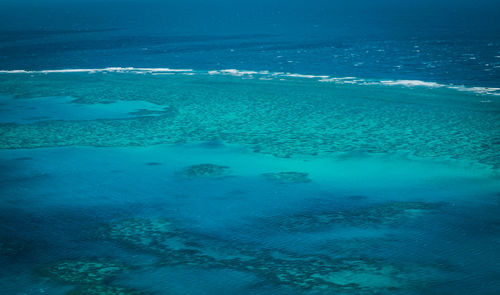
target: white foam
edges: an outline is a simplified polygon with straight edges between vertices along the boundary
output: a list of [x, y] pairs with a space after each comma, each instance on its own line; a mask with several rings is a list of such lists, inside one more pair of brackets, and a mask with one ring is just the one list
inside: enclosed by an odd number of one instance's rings
[[235, 76], [242, 76], [249, 75], [258, 74], [258, 72], [252, 71], [245, 71], [234, 69], [224, 69], [219, 71], [222, 74], [230, 75]]
[[[175, 73], [167, 72], [151, 72], [151, 75], [175, 75]], [[145, 72], [139, 72], [136, 74], [143, 74], [143, 75], [147, 73]]]
[[122, 72], [131, 71], [135, 69], [130, 67], [129, 68], [117, 67], [107, 67], [109, 68], [93, 69], [69, 69], [51, 70], [31, 71], [26, 71], [29, 73], [40, 73], [44, 74], [55, 73], [85, 73], [106, 72]]
[[326, 79], [330, 77], [328, 76], [322, 76], [312, 75], [308, 75], [293, 73], [288, 73], [283, 76], [289, 77], [304, 78], [315, 78]]
[[36, 74], [64, 73], [85, 73], [108, 72], [126, 72], [143, 73], [148, 72], [152, 73], [163, 72], [192, 72], [192, 69], [181, 69], [159, 68], [145, 68], [123, 67], [106, 67], [108, 68], [88, 69], [69, 69], [47, 70], [36, 70], [32, 71], [26, 70], [0, 70], [0, 73], [7, 74], [25, 73]]
[[471, 92], [479, 94], [500, 96], [500, 88], [486, 87], [468, 87], [461, 85], [463, 86], [450, 86], [447, 88], [454, 89], [464, 92]]
[[344, 83], [347, 81], [353, 81], [357, 78], [355, 77], [333, 77], [331, 78], [327, 76], [326, 77], [319, 80], [321, 82], [329, 82], [340, 83]]
[[379, 82], [384, 85], [398, 85], [410, 87], [416, 87], [414, 86], [421, 87], [432, 87], [430, 88], [444, 87], [445, 85], [434, 82], [428, 82], [417, 80], [394, 80], [396, 81], [390, 80], [384, 80]]
[[411, 87], [444, 88], [465, 92], [469, 92], [482, 95], [489, 95], [500, 96], [500, 88], [486, 87], [469, 87], [461, 85], [447, 85], [434, 82], [430, 82], [418, 80], [371, 80], [361, 79], [354, 77], [332, 77], [325, 75], [316, 75], [293, 73], [262, 71], [256, 71], [232, 69], [228, 69], [205, 71], [196, 71], [192, 69], [151, 68], [117, 67], [108, 67], [97, 69], [68, 69], [32, 71], [28, 70], [0, 70], [0, 74], [40, 74], [63, 73], [104, 73], [108, 72], [125, 73], [165, 75], [181, 74], [186, 75], [206, 74], [211, 75], [226, 75], [240, 77], [246, 79], [257, 78], [261, 80], [267, 80], [275, 78], [279, 80], [286, 80], [290, 78], [315, 79], [320, 82], [328, 82], [340, 84], [373, 85]]
[[485, 95], [489, 95], [500, 96], [500, 88], [486, 87], [469, 87], [462, 85], [447, 85], [434, 82], [429, 82], [417, 80], [394, 80], [396, 81], [388, 80], [384, 80], [377, 82], [371, 82], [370, 85], [376, 84], [380, 84], [390, 86], [420, 87], [437, 88], [443, 88], [452, 89], [464, 92], [469, 92], [477, 94]]
[[489, 95], [500, 96], [500, 88], [486, 87], [469, 87], [461, 85], [451, 85], [442, 84], [434, 82], [429, 82], [418, 80], [379, 80], [381, 81], [371, 80], [359, 79], [355, 77], [335, 77], [331, 78], [325, 78], [318, 81], [321, 82], [329, 82], [341, 84], [375, 85], [393, 86], [414, 87], [441, 88], [453, 89], [464, 92], [469, 92], [484, 95]]
[[259, 74], [259, 72], [253, 71], [248, 71], [233, 69], [223, 69], [221, 70], [214, 70], [208, 71], [208, 74], [211, 75], [228, 75], [241, 77], [250, 75]]
[[193, 72], [193, 70], [191, 69], [180, 69], [162, 68], [131, 68], [133, 72], [133, 70], [138, 71], [157, 72]]
[[29, 73], [28, 71], [24, 70], [0, 70], [0, 73], [6, 74], [10, 74], [9, 73], [11, 74], [22, 73]]

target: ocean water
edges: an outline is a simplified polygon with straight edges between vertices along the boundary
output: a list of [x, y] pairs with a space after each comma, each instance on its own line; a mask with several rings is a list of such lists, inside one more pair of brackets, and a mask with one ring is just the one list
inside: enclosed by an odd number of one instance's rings
[[386, 0], [375, 5], [362, 0], [348, 4], [337, 1], [278, 1], [245, 3], [188, 1], [179, 4], [172, 1], [71, 1], [0, 1], [0, 202], [0, 294], [59, 294], [78, 295], [111, 294], [498, 294], [500, 289], [500, 75], [499, 6], [494, 1], [398, 3]]

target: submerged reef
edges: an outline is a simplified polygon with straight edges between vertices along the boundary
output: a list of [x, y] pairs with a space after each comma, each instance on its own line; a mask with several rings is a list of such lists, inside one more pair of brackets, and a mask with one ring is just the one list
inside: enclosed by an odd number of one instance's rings
[[228, 166], [224, 166], [212, 164], [197, 164], [199, 165], [188, 166], [183, 172], [182, 170], [182, 175], [189, 178], [198, 178], [196, 177], [214, 178], [227, 176], [232, 172]]
[[157, 255], [161, 258], [161, 264], [172, 265], [186, 264], [207, 267], [215, 267], [223, 265], [219, 260], [223, 259], [227, 261], [245, 260], [252, 257], [245, 254], [245, 250], [240, 248], [224, 247], [213, 240], [206, 237], [202, 238], [194, 234], [189, 235], [175, 227], [171, 222], [166, 219], [159, 218], [155, 219], [143, 219], [137, 218], [114, 223], [108, 225], [100, 230], [100, 237], [115, 241], [133, 249], [142, 251]]
[[277, 173], [266, 173], [262, 174], [262, 176], [271, 181], [277, 182], [280, 183], [307, 183], [311, 181], [312, 180], [308, 177], [308, 173], [298, 172], [279, 172]]
[[94, 285], [90, 286], [85, 286], [79, 287], [69, 292], [65, 295], [144, 295], [147, 293], [142, 292], [132, 289], [112, 286], [102, 285]]
[[90, 260], [86, 261], [74, 260], [75, 261], [70, 260], [44, 266], [38, 269], [38, 273], [41, 275], [60, 282], [77, 285], [84, 285], [99, 284], [107, 281], [118, 273], [126, 269], [127, 268], [123, 265], [111, 262], [106, 262], [98, 260]]
[[173, 223], [166, 219], [151, 219], [136, 218], [114, 222], [100, 229], [101, 238], [107, 239], [134, 250], [155, 255], [159, 260], [159, 266], [165, 265], [174, 266], [179, 265], [198, 268], [225, 268], [253, 274], [259, 279], [269, 283], [283, 285], [295, 288], [324, 292], [350, 292], [371, 294], [385, 290], [414, 288], [423, 283], [414, 272], [415, 267], [410, 271], [389, 261], [356, 257], [347, 257], [340, 259], [333, 259], [327, 256], [319, 255], [302, 255], [275, 250], [247, 244], [216, 239], [197, 233], [179, 229]]
[[110, 261], [105, 261], [100, 258], [95, 260], [71, 260], [63, 261], [51, 264], [45, 265], [37, 269], [38, 274], [42, 276], [61, 283], [78, 286], [65, 294], [69, 295], [139, 295], [144, 293], [131, 289], [116, 286], [112, 286], [108, 284], [110, 280], [118, 274], [131, 268], [123, 264]]
[[22, 252], [26, 249], [25, 245], [20, 243], [7, 241], [1, 241], [0, 239], [0, 256], [5, 256], [9, 257], [10, 256], [14, 256]]
[[168, 107], [164, 107], [163, 110], [153, 110], [143, 109], [139, 109], [136, 111], [130, 113], [130, 115], [139, 116], [149, 116], [154, 115], [161, 116], [168, 116], [172, 117], [176, 115], [178, 113], [177, 112], [174, 108]]
[[[372, 85], [352, 85], [300, 80], [278, 81], [244, 80], [238, 77], [198, 75], [193, 76], [175, 75], [139, 75], [131, 73], [51, 73], [47, 74], [27, 74], [3, 75], [0, 81], [0, 93], [22, 97], [39, 97], [70, 96], [76, 98], [78, 103], [92, 104], [122, 100], [144, 101], [175, 110], [175, 115], [144, 116], [122, 119], [67, 121], [50, 120], [31, 124], [0, 124], [0, 148], [30, 148], [77, 145], [82, 146], [122, 146], [202, 142], [216, 139], [228, 143], [248, 145], [256, 152], [282, 157], [307, 156], [356, 152], [393, 154], [402, 152], [424, 158], [435, 157], [475, 162], [499, 167], [500, 163], [495, 147], [498, 127], [498, 115], [495, 104], [481, 103], [475, 95], [453, 90], [389, 88]], [[140, 110], [138, 115], [147, 114]]]
[[[288, 262], [285, 266], [278, 266], [276, 277], [279, 282], [290, 284], [291, 283], [306, 289], [328, 289], [364, 291], [372, 291], [402, 288], [407, 283], [404, 272], [394, 265], [387, 262], [363, 259], [339, 259], [335, 260], [321, 259], [306, 259], [297, 261], [292, 263]], [[306, 264], [306, 266], [301, 266], [301, 264]]]
[[337, 225], [344, 226], [365, 227], [388, 226], [395, 226], [400, 224], [413, 218], [432, 211], [438, 208], [442, 204], [419, 202], [391, 202], [387, 203], [376, 204], [355, 209], [332, 210], [330, 211], [301, 213], [276, 216], [269, 220], [264, 220], [267, 229], [275, 229], [281, 231], [304, 231], [319, 230]]

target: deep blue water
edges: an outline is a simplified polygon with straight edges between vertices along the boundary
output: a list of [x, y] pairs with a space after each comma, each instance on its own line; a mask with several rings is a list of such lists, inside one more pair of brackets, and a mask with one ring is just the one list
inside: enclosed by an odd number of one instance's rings
[[27, 69], [98, 68], [114, 66], [129, 67], [153, 67], [192, 68], [198, 70], [212, 70], [226, 68], [278, 71], [306, 74], [325, 74], [338, 77], [353, 76], [368, 79], [407, 79], [473, 86], [498, 87], [500, 59], [500, 5], [495, 1], [356, 1], [328, 1], [324, 0], [302, 1], [151, 1], [62, 1], [2, 1], [0, 12], [0, 70]]

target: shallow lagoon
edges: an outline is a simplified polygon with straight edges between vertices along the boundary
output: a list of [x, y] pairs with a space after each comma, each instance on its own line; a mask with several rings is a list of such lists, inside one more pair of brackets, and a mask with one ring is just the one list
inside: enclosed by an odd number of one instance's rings
[[[61, 96], [70, 97], [89, 110], [98, 105], [103, 108], [98, 118], [92, 111], [72, 117], [73, 105], [39, 121], [0, 124], [1, 249], [2, 268], [0, 278], [7, 294], [315, 294], [493, 294], [500, 286], [500, 254], [498, 150], [496, 143], [499, 104], [495, 97], [462, 92], [451, 89], [326, 83], [310, 79], [262, 80], [230, 76], [188, 75], [156, 76], [127, 73], [60, 73], [41, 75], [1, 75], [0, 92], [19, 100]], [[142, 106], [126, 108], [126, 117], [113, 117], [117, 101], [140, 101]], [[152, 110], [172, 110], [164, 114], [143, 113], [128, 115], [146, 104]], [[67, 83], [78, 77], [78, 83]]]
[[82, 104], [75, 102], [73, 98], [69, 97], [44, 97], [38, 98], [18, 99], [4, 95], [0, 99], [0, 123], [15, 123], [20, 124], [51, 120], [74, 120], [120, 119], [141, 116], [156, 116], [169, 114], [170, 110], [147, 102], [135, 101], [117, 101], [106, 103], [106, 102], [95, 104]]

